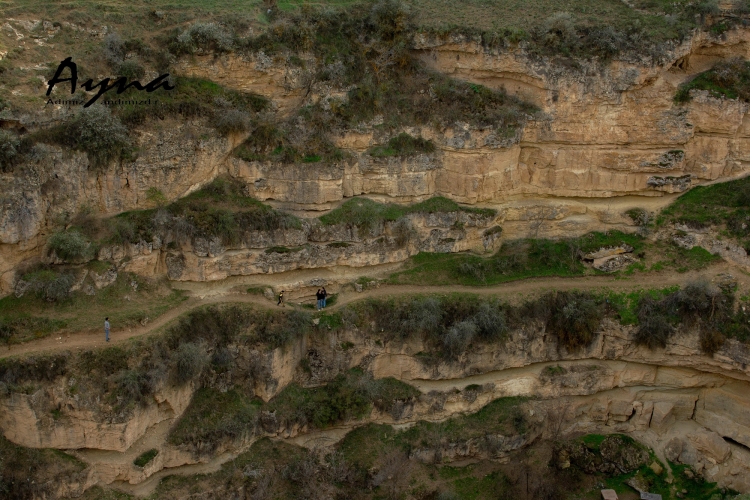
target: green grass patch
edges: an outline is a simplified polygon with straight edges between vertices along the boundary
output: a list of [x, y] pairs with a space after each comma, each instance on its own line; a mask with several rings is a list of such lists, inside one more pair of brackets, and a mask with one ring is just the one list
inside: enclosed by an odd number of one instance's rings
[[319, 317], [320, 321], [317, 328], [325, 328], [330, 330], [334, 330], [343, 327], [343, 320], [340, 313], [337, 312], [333, 313], [329, 313], [321, 312], [318, 317]]
[[244, 185], [239, 181], [229, 178], [219, 177], [201, 189], [164, 207], [171, 219], [156, 221], [157, 209], [125, 212], [109, 220], [104, 229], [105, 234], [103, 241], [109, 243], [136, 243], [140, 241], [152, 241], [155, 235], [161, 236], [163, 244], [168, 245], [173, 241], [191, 237], [202, 237], [206, 238], [219, 237], [226, 246], [240, 243], [249, 231], [269, 231], [281, 229], [299, 229], [302, 223], [297, 217], [277, 211], [255, 199], [244, 194]]
[[657, 218], [657, 226], [668, 222], [685, 224], [690, 227], [700, 228], [724, 224], [733, 236], [741, 238], [750, 236], [750, 228], [747, 224], [750, 219], [750, 212], [747, 208], [750, 204], [750, 177], [708, 186], [697, 186], [681, 196], [673, 203], [664, 209]]
[[185, 412], [170, 432], [167, 440], [170, 444], [179, 445], [189, 445], [216, 448], [222, 440], [231, 439], [237, 439], [247, 433], [252, 433], [255, 420], [262, 402], [247, 397], [240, 391], [233, 389], [223, 393], [217, 390], [208, 388], [201, 388], [195, 393], [191, 402]]
[[[269, 100], [258, 94], [227, 89], [212, 81], [200, 78], [177, 76], [174, 83], [175, 88], [169, 91], [159, 88], [150, 97], [159, 103], [150, 106], [127, 104], [115, 107], [116, 112], [124, 124], [128, 126], [134, 126], [142, 124], [147, 120], [162, 119], [166, 116], [181, 116], [187, 118], [203, 117], [212, 118], [217, 124], [221, 124], [221, 118], [226, 115], [229, 109], [240, 111], [250, 114], [267, 109], [270, 104]], [[129, 90], [119, 96], [123, 101], [144, 99], [135, 91]]]
[[463, 477], [471, 474], [474, 470], [474, 466], [470, 465], [463, 467], [454, 467], [449, 465], [445, 465], [438, 468], [438, 474], [441, 479], [454, 479]]
[[[715, 98], [739, 99], [746, 102], [750, 101], [750, 62], [737, 58], [719, 62], [711, 69], [699, 74], [694, 78], [680, 86], [674, 98], [676, 102], [681, 103], [690, 101], [690, 91], [694, 89], [707, 91]], [[725, 32], [728, 26], [719, 24], [714, 27], [722, 27]]]
[[579, 276], [584, 274], [585, 269], [582, 263], [578, 260], [576, 248], [570, 241], [536, 240], [520, 240], [505, 243], [495, 255], [488, 258], [465, 254], [439, 254], [422, 252], [408, 260], [407, 270], [392, 274], [387, 281], [396, 284], [413, 284], [434, 285], [451, 283], [469, 286], [489, 285], [528, 278], [546, 276]]
[[484, 217], [492, 217], [496, 214], [496, 210], [464, 207], [444, 197], [434, 197], [414, 205], [404, 206], [393, 204], [383, 204], [367, 198], [358, 197], [346, 201], [340, 206], [327, 214], [320, 217], [320, 221], [325, 225], [348, 224], [356, 226], [364, 233], [371, 232], [379, 223], [395, 221], [409, 214], [416, 213], [435, 213], [464, 212], [477, 214]]
[[401, 441], [419, 446], [428, 440], [431, 435], [438, 434], [451, 441], [463, 441], [496, 433], [522, 433], [526, 426], [523, 414], [518, 406], [529, 398], [521, 397], [506, 397], [494, 400], [475, 413], [451, 418], [443, 422], [437, 423], [420, 421], [412, 427], [403, 431], [401, 435]]
[[608, 292], [606, 295], [607, 304], [614, 309], [619, 318], [620, 323], [624, 325], [634, 325], [638, 323], [638, 316], [637, 318], [638, 307], [642, 299], [647, 296], [655, 300], [660, 300], [669, 295], [679, 290], [679, 286], [666, 287], [668, 288], [658, 289], [639, 290], [631, 292]]
[[664, 499], [675, 500], [679, 498], [673, 495], [674, 491], [680, 492], [686, 490], [682, 497], [697, 500], [714, 500], [718, 494], [720, 498], [725, 498], [725, 494], [732, 495], [738, 493], [730, 491], [723, 490], [714, 483], [705, 481], [696, 473], [693, 478], [689, 478], [684, 472], [689, 466], [670, 463], [669, 466], [673, 469], [674, 481], [668, 484], [666, 471], [658, 475], [648, 466], [654, 461], [663, 466], [659, 460], [654, 457], [651, 451], [652, 461], [633, 472], [605, 478], [604, 482], [607, 487], [613, 489], [620, 495], [628, 493], [633, 491], [632, 487], [626, 484], [627, 480], [637, 475], [641, 477], [649, 486], [649, 492], [661, 494]]
[[418, 137], [413, 137], [406, 133], [402, 133], [390, 139], [386, 145], [375, 146], [369, 150], [369, 154], [375, 157], [380, 157], [399, 156], [406, 157], [421, 154], [428, 154], [435, 151], [435, 146], [431, 141]]
[[476, 500], [492, 498], [504, 489], [504, 477], [498, 470], [479, 478], [472, 476], [455, 479], [453, 483], [454, 488], [460, 499], [465, 500]]
[[594, 450], [598, 450], [601, 444], [607, 436], [602, 435], [598, 434], [589, 434], [581, 437], [580, 439], [583, 443], [587, 445], [590, 449]]
[[268, 410], [277, 412], [291, 422], [295, 421], [301, 424], [309, 424], [317, 428], [324, 428], [339, 422], [352, 419], [360, 419], [369, 413], [373, 405], [382, 411], [389, 411], [396, 401], [409, 399], [418, 395], [419, 391], [404, 383], [391, 378], [376, 379], [358, 369], [353, 369], [345, 374], [340, 375], [323, 387], [311, 388], [302, 388], [295, 384], [291, 384], [269, 402], [267, 406]]
[[154, 449], [151, 449], [139, 455], [133, 462], [137, 467], [143, 467], [153, 460], [158, 454], [158, 450]]

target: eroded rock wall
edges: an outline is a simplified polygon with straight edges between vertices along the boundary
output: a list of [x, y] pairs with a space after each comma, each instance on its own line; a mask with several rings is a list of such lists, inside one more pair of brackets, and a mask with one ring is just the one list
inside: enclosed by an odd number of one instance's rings
[[[575, 69], [555, 61], [532, 59], [521, 49], [497, 53], [461, 39], [418, 39], [415, 50], [426, 65], [451, 76], [497, 88], [502, 87], [536, 104], [542, 111], [512, 138], [497, 137], [494, 132], [459, 124], [450, 129], [409, 128], [405, 131], [434, 141], [437, 152], [409, 158], [372, 158], [367, 149], [386, 140], [374, 122], [336, 136], [336, 144], [350, 154], [349, 159], [336, 164], [289, 165], [266, 162], [245, 162], [230, 153], [245, 137], [223, 138], [199, 122], [150, 122], [137, 131], [138, 158], [99, 171], [89, 168], [85, 155], [40, 145], [30, 161], [12, 174], [2, 174], [3, 191], [0, 200], [0, 294], [11, 291], [19, 264], [40, 257], [47, 237], [65, 214], [73, 214], [87, 206], [102, 214], [153, 207], [148, 189], [159, 189], [168, 202], [180, 198], [224, 172], [246, 182], [251, 195], [285, 209], [316, 211], [332, 209], [345, 198], [360, 195], [407, 204], [440, 194], [459, 202], [497, 208], [505, 239], [530, 236], [553, 237], [606, 229], [625, 229], [633, 224], [623, 213], [629, 208], [659, 209], [692, 185], [744, 176], [750, 165], [750, 120], [746, 103], [709, 97], [705, 92], [696, 92], [690, 104], [677, 105], [672, 100], [678, 85], [725, 57], [748, 56], [750, 29], [736, 29], [717, 37], [702, 32], [673, 51], [674, 64], [655, 66], [648, 61], [581, 62]], [[260, 53], [252, 55], [194, 56], [177, 62], [177, 73], [208, 78], [229, 88], [255, 92], [270, 98], [281, 118], [306, 101], [346, 99], [346, 91], [317, 85], [308, 96], [306, 71]], [[268, 269], [272, 272], [291, 269], [289, 265], [241, 268], [229, 262], [229, 272], [196, 271], [194, 275], [217, 276]], [[338, 257], [307, 257], [310, 267], [339, 265]], [[359, 259], [364, 266], [383, 259]], [[393, 262], [402, 259], [394, 255], [382, 261]]]

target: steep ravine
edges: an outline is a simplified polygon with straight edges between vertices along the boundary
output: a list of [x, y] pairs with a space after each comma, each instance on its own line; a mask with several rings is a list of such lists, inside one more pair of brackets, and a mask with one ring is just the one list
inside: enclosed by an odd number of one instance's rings
[[[567, 353], [555, 340], [533, 325], [522, 331], [514, 331], [503, 344], [477, 346], [455, 362], [427, 365], [420, 359], [425, 347], [420, 341], [381, 344], [353, 330], [343, 334], [307, 336], [284, 349], [277, 349], [265, 360], [270, 376], [256, 385], [256, 394], [267, 401], [293, 381], [305, 385], [319, 385], [354, 366], [369, 370], [375, 378], [392, 376], [416, 387], [423, 395], [399, 404], [387, 414], [375, 410], [365, 419], [341, 423], [331, 429], [316, 430], [274, 419], [275, 427], [266, 420], [258, 434], [250, 434], [239, 442], [221, 444], [212, 454], [196, 454], [165, 443], [168, 430], [185, 410], [195, 387], [161, 391], [154, 402], [137, 410], [122, 423], [112, 423], [97, 417], [96, 404], [86, 403], [64, 390], [71, 383], [66, 377], [41, 387], [32, 395], [15, 394], [0, 403], [0, 427], [9, 440], [25, 446], [80, 450], [74, 453], [90, 465], [87, 485], [108, 484], [146, 495], [163, 475], [209, 472], [247, 447], [259, 436], [265, 435], [306, 446], [328, 446], [339, 440], [347, 430], [371, 421], [403, 426], [421, 420], [439, 421], [459, 414], [475, 412], [489, 402], [508, 395], [532, 397], [524, 406], [534, 431], [522, 436], [505, 436], [492, 458], [499, 460], [539, 436], [550, 436], [549, 414], [565, 414], [565, 433], [627, 433], [653, 447], [659, 456], [688, 463], [710, 480], [740, 491], [750, 491], [750, 418], [748, 394], [750, 387], [749, 350], [743, 345], [731, 340], [712, 358], [701, 353], [696, 332], [684, 331], [673, 337], [665, 350], [652, 351], [632, 345], [630, 329], [605, 320], [601, 334], [591, 347], [578, 353]], [[476, 444], [444, 442], [440, 453], [450, 461], [483, 456], [486, 452]], [[145, 468], [134, 467], [132, 459], [151, 447], [159, 450], [158, 457]], [[437, 450], [427, 449], [415, 452], [413, 459], [426, 460]], [[49, 407], [64, 407], [63, 418], [51, 419]], [[308, 372], [300, 368], [302, 359], [310, 359]], [[219, 388], [231, 385], [231, 380], [222, 379]]]

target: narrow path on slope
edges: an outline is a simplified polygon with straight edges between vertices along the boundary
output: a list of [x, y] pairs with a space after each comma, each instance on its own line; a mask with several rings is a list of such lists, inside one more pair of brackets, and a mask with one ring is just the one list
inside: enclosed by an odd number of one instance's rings
[[[368, 298], [377, 298], [419, 294], [450, 293], [467, 293], [498, 296], [512, 301], [554, 290], [601, 290], [626, 291], [647, 288], [661, 288], [677, 285], [682, 285], [703, 277], [710, 278], [719, 273], [735, 271], [728, 263], [721, 263], [702, 270], [683, 273], [668, 272], [641, 275], [625, 278], [609, 276], [594, 276], [569, 278], [548, 277], [509, 282], [497, 285], [476, 287], [452, 285], [432, 286], [404, 285], [383, 285], [378, 288], [367, 289], [362, 292], [347, 292], [339, 295], [337, 303], [327, 310], [336, 310], [349, 303]], [[246, 303], [268, 308], [277, 308], [275, 302], [258, 295], [227, 292], [223, 294], [217, 294], [202, 298], [194, 296], [142, 327], [112, 332], [110, 343], [105, 343], [103, 332], [66, 334], [62, 336], [53, 335], [45, 338], [24, 343], [11, 345], [0, 352], [0, 358], [23, 354], [93, 348], [120, 344], [131, 338], [156, 333], [171, 322], [190, 311], [199, 307], [215, 304]], [[750, 288], [750, 277], [743, 273], [734, 272], [742, 289]]]

